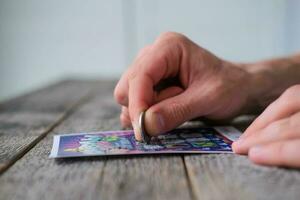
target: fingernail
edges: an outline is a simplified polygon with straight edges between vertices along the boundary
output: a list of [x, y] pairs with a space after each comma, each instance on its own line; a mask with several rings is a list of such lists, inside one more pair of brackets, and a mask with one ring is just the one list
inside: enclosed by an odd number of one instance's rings
[[238, 153], [242, 153], [242, 147], [244, 143], [244, 139], [240, 138], [238, 140], [232, 143], [232, 148], [234, 152], [240, 154]]
[[[146, 130], [147, 130], [149, 134], [154, 135], [160, 134], [164, 129], [165, 125], [165, 121], [163, 117], [160, 113], [153, 112], [149, 112], [149, 121], [147, 121], [146, 126]], [[146, 115], [147, 117], [147, 114]]]
[[141, 141], [141, 135], [139, 126], [137, 122], [133, 122], [132, 124], [134, 131], [134, 133], [136, 140]]

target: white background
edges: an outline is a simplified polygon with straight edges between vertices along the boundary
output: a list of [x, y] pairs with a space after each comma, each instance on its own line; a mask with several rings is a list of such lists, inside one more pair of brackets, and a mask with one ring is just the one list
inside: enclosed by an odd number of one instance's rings
[[163, 31], [175, 31], [183, 33], [201, 45], [223, 58], [230, 60], [248, 62], [276, 56], [281, 56], [300, 51], [300, 1], [296, 0], [160, 0], [75, 0], [26, 0], [22, 1], [12, 0], [0, 0], [0, 100], [4, 100], [67, 77], [96, 78], [117, 79], [128, 66], [140, 48], [152, 42]]

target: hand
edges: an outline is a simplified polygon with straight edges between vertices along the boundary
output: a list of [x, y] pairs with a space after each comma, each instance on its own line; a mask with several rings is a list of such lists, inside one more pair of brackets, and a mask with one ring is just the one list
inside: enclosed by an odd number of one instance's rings
[[[203, 116], [212, 119], [221, 119], [230, 118], [240, 113], [240, 111], [246, 107], [246, 103], [249, 99], [251, 77], [247, 71], [238, 65], [222, 60], [206, 50], [198, 46], [183, 35], [175, 33], [164, 33], [151, 45], [145, 48], [140, 52], [130, 68], [123, 75], [117, 85], [114, 92], [115, 97], [119, 104], [123, 105], [120, 117], [122, 125], [126, 127], [132, 125], [134, 129], [136, 139], [141, 140], [138, 124], [139, 113], [147, 109], [145, 117], [146, 130], [150, 135], [154, 136], [174, 128], [186, 121], [198, 117]], [[163, 87], [165, 81], [171, 79], [177, 83], [167, 87]]]
[[260, 115], [250, 126], [239, 140], [232, 145], [234, 152], [241, 154], [247, 154], [252, 161], [259, 164], [295, 167], [300, 167], [300, 85], [296, 85], [289, 88]]

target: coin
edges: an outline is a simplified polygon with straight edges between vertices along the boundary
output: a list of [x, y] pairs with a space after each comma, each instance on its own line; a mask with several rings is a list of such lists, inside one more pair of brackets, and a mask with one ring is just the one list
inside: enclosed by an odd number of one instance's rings
[[141, 134], [142, 140], [144, 143], [149, 144], [151, 140], [151, 138], [148, 134], [145, 128], [145, 114], [146, 112], [144, 111], [140, 113], [139, 120], [139, 126]]

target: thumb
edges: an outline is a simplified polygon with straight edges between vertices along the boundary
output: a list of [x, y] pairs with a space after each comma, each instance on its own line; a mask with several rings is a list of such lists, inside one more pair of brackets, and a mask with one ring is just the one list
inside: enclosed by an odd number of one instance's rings
[[197, 98], [197, 95], [190, 93], [192, 92], [187, 90], [182, 93], [176, 96], [169, 98], [157, 103], [152, 106], [146, 111], [145, 118], [145, 127], [148, 134], [152, 136], [156, 136], [160, 134], [175, 128], [183, 123], [200, 115], [203, 113], [199, 105], [204, 105], [199, 102], [199, 98]]

